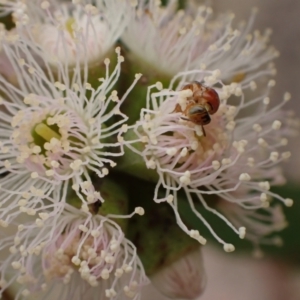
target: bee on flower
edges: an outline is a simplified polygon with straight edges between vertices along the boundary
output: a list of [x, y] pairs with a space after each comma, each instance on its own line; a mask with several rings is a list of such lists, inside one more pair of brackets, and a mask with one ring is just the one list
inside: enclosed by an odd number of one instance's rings
[[[219, 70], [209, 71], [194, 70], [180, 73], [172, 82], [168, 89], [163, 89], [160, 83], [149, 87], [146, 108], [141, 111], [140, 120], [128, 128], [124, 136], [125, 142], [131, 150], [140, 155], [146, 168], [155, 170], [158, 177], [154, 198], [156, 203], [167, 202], [173, 208], [177, 222], [181, 229], [202, 244], [206, 244], [206, 239], [196, 230], [188, 228], [181, 218], [178, 206], [180, 191], [184, 191], [189, 207], [227, 252], [234, 251], [234, 245], [225, 242], [198, 210], [201, 206], [224, 221], [240, 238], [248, 237], [256, 245], [260, 243], [279, 243], [277, 238], [263, 236], [280, 230], [286, 226], [283, 214], [279, 205], [269, 203], [273, 197], [288, 206], [292, 206], [292, 200], [284, 198], [270, 191], [270, 186], [285, 183], [277, 164], [291, 155], [282, 148], [288, 143], [286, 137], [293, 135], [298, 124], [289, 114], [280, 108], [290, 99], [289, 93], [285, 94], [282, 102], [277, 107], [269, 108], [269, 92], [276, 81], [270, 80], [266, 88], [253, 99], [247, 97], [253, 87], [249, 83], [225, 85], [220, 79], [221, 75]], [[205, 125], [206, 137], [202, 125], [187, 118], [185, 113], [190, 101], [201, 101], [194, 98], [193, 84], [187, 85], [194, 79], [211, 88], [218, 94], [221, 103], [218, 109], [211, 117], [211, 121]], [[214, 195], [216, 200], [212, 204], [207, 197]], [[206, 101], [201, 107], [205, 110]], [[153, 89], [160, 90], [155, 93]], [[214, 82], [213, 87], [209, 86]]]

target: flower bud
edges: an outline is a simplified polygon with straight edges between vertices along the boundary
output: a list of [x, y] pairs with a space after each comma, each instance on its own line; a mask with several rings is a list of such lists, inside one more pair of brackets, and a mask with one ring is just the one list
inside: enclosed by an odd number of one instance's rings
[[195, 250], [190, 252], [171, 264], [160, 271], [151, 278], [152, 282], [159, 291], [163, 294], [172, 299], [195, 299], [199, 297], [202, 293], [205, 287], [206, 281], [206, 277], [204, 269], [202, 255], [199, 247]]

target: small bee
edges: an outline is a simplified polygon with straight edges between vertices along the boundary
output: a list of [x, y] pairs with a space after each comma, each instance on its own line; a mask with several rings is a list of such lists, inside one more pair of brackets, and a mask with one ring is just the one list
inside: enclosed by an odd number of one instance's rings
[[181, 107], [178, 103], [176, 106], [174, 112], [179, 112], [183, 113], [186, 117], [180, 117], [184, 120], [190, 121], [197, 125], [201, 125], [204, 136], [207, 136], [203, 126], [209, 124], [211, 121], [210, 115], [211, 115], [217, 112], [220, 104], [220, 100], [218, 95], [216, 91], [209, 87], [204, 86], [199, 81], [194, 81], [193, 83], [185, 85], [181, 90], [186, 90], [188, 89], [192, 91], [193, 95], [187, 98], [187, 105], [184, 111], [182, 111]]
[[91, 213], [95, 215], [98, 214], [100, 209], [102, 205], [102, 202], [99, 200], [97, 200], [97, 201], [89, 205], [89, 209]]

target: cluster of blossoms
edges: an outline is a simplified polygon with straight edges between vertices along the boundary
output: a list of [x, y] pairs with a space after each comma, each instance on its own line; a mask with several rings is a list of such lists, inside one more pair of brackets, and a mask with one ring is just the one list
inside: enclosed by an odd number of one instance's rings
[[[133, 244], [125, 236], [120, 226], [109, 217], [95, 214], [91, 206], [100, 206], [106, 200], [92, 182], [92, 176], [105, 177], [116, 164], [115, 159], [124, 152], [116, 137], [127, 118], [121, 111], [120, 107], [140, 76], [139, 73], [121, 98], [114, 88], [120, 76], [123, 57], [118, 46], [112, 57], [116, 63], [113, 70], [109, 59], [105, 57], [112, 49], [123, 25], [118, 24], [118, 20], [126, 22], [126, 11], [115, 10], [116, 3], [99, 1], [99, 7], [90, 5], [69, 7], [57, 3], [54, 7], [45, 2], [31, 6], [14, 4], [17, 9], [13, 14], [17, 27], [9, 32], [1, 28], [1, 45], [11, 76], [4, 71], [1, 77], [1, 175], [1, 226], [17, 225], [18, 232], [15, 236], [3, 238], [2, 249], [9, 247], [11, 255], [1, 263], [1, 290], [7, 289], [15, 280], [22, 285], [15, 298], [25, 297], [43, 290], [49, 291], [60, 282], [69, 283], [74, 289], [61, 292], [68, 300], [73, 293], [80, 300], [87, 289], [87, 285], [99, 288], [91, 293], [91, 299], [128, 297], [138, 299], [141, 286], [145, 285], [148, 281]], [[71, 190], [75, 193], [78, 209], [69, 205]], [[33, 217], [33, 221], [20, 222], [18, 218], [23, 213]], [[91, 81], [90, 68], [94, 69], [96, 83]], [[135, 213], [143, 215], [143, 208], [136, 208]], [[85, 283], [78, 285], [78, 275]], [[115, 22], [106, 22], [105, 17]], [[121, 214], [121, 218], [126, 218], [127, 214]], [[35, 17], [26, 14], [32, 13]]]
[[[0, 159], [0, 226], [15, 228], [16, 234], [12, 236], [3, 235], [0, 250], [10, 250], [0, 266], [0, 294], [16, 282], [22, 285], [18, 290], [16, 299], [44, 292], [43, 298], [52, 297], [52, 290], [58, 291], [60, 299], [123, 299], [140, 299], [142, 287], [149, 283], [146, 264], [138, 255], [149, 245], [137, 248], [130, 232], [136, 218], [156, 219], [153, 215], [144, 214], [144, 205], [160, 210], [160, 205], [154, 204], [165, 202], [173, 209], [175, 221], [185, 233], [196, 241], [180, 259], [165, 258], [151, 280], [165, 294], [173, 298], [195, 299], [203, 290], [203, 266], [198, 244], [206, 244], [206, 239], [182, 217], [179, 204], [183, 200], [199, 220], [223, 246], [225, 251], [232, 252], [235, 246], [223, 239], [201, 212], [203, 208], [223, 221], [241, 238], [249, 238], [258, 249], [260, 243], [280, 244], [278, 236], [269, 235], [284, 228], [286, 224], [280, 205], [270, 202], [274, 198], [289, 206], [294, 202], [270, 191], [271, 185], [283, 184], [284, 179], [277, 165], [291, 154], [282, 148], [287, 145], [286, 137], [294, 134], [298, 125], [293, 116], [281, 109], [291, 96], [286, 92], [281, 103], [275, 107], [270, 105], [270, 91], [276, 82], [271, 78], [276, 72], [272, 61], [279, 53], [268, 45], [270, 32], [251, 34], [255, 10], [248, 23], [233, 29], [233, 15], [227, 14], [214, 17], [211, 8], [190, 4], [183, 10], [177, 10], [177, 0], [169, 0], [165, 7], [157, 0], [119, 0], [27, 1], [0, 1], [1, 15], [11, 14], [15, 27], [8, 32], [3, 25], [0, 29], [1, 54], [0, 87]], [[217, 94], [220, 104], [208, 125], [196, 122], [186, 112], [195, 104], [193, 89], [184, 87], [191, 83], [213, 89]], [[140, 178], [156, 178], [153, 204], [127, 199], [121, 172]], [[128, 63], [124, 71], [120, 68], [126, 56]], [[112, 180], [114, 184], [105, 189], [108, 180]], [[147, 195], [137, 195], [138, 200], [143, 199]], [[157, 227], [165, 220], [157, 220]], [[133, 113], [138, 108], [139, 118]]]

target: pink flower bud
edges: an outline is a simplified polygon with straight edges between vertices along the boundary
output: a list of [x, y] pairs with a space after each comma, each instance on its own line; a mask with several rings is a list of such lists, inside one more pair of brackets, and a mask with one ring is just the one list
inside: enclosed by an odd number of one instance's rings
[[181, 257], [170, 265], [166, 267], [153, 276], [151, 280], [155, 287], [163, 294], [172, 299], [183, 299], [192, 300], [198, 298], [203, 292], [205, 287], [206, 281], [206, 277], [203, 264], [203, 260], [202, 255], [200, 249], [197, 249]]

